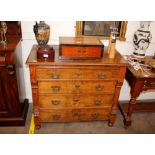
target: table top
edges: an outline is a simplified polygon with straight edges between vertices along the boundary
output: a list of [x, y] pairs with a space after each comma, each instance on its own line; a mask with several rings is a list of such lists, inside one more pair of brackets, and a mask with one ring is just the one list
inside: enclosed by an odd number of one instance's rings
[[[141, 71], [142, 70], [135, 70], [133, 67], [129, 66], [128, 68], [136, 78], [155, 78], [155, 69], [152, 68]], [[146, 56], [144, 59], [144, 62], [143, 60], [142, 64], [146, 65], [144, 64], [149, 65], [149, 63], [152, 59], [154, 57], [150, 56]]]

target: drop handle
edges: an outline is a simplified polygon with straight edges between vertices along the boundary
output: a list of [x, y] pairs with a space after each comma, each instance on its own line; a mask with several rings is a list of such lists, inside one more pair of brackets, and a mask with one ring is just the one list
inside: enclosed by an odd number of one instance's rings
[[98, 79], [104, 79], [105, 78], [105, 74], [103, 72], [99, 72], [97, 75], [98, 77]]
[[77, 115], [77, 117], [80, 116], [79, 112], [76, 112], [72, 115], [76, 117]]
[[105, 88], [104, 87], [103, 85], [96, 85], [96, 91], [101, 91]]
[[56, 92], [60, 91], [61, 87], [59, 86], [51, 86], [52, 90], [55, 92]]
[[60, 73], [54, 72], [51, 74], [52, 79], [59, 79], [60, 77]]
[[75, 110], [73, 113], [73, 116], [78, 117], [80, 116], [80, 111], [79, 110]]
[[59, 105], [60, 104], [60, 100], [53, 100], [50, 102], [54, 105]]
[[75, 87], [77, 90], [80, 89], [80, 85], [78, 84], [76, 84]]
[[73, 102], [76, 104], [80, 102], [80, 99], [73, 99]]
[[75, 75], [78, 77], [82, 75], [80, 72], [76, 72]]
[[54, 115], [52, 116], [53, 120], [59, 120], [61, 117], [61, 115]]
[[97, 105], [101, 105], [101, 100], [94, 100], [94, 104]]
[[99, 113], [92, 113], [91, 116], [93, 119], [97, 119], [99, 117]]

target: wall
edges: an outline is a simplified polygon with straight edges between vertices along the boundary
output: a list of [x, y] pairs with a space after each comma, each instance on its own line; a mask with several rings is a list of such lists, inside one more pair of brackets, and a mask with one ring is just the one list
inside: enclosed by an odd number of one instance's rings
[[[22, 34], [23, 40], [21, 44], [22, 52], [22, 57], [24, 77], [23, 89], [25, 88], [26, 96], [22, 96], [28, 98], [29, 98], [30, 102], [32, 102], [31, 88], [29, 72], [29, 66], [25, 64], [27, 58], [30, 52], [31, 48], [33, 44], [36, 44], [36, 42], [33, 31], [33, 25], [36, 23], [31, 21], [30, 22], [26, 21], [24, 21], [20, 24], [22, 24]], [[75, 21], [60, 21], [62, 22], [54, 21], [52, 22], [46, 21], [45, 22], [50, 25], [51, 29], [50, 39], [49, 44], [59, 44], [59, 36], [75, 36]], [[132, 42], [134, 33], [139, 27], [140, 22], [132, 21], [134, 22], [130, 21], [128, 23], [126, 35], [126, 41], [122, 42], [121, 41], [117, 41], [116, 47], [119, 52], [123, 55], [127, 55], [132, 54], [133, 50], [133, 46]], [[147, 51], [146, 55], [152, 55], [155, 51], [155, 22], [152, 22], [150, 28], [152, 35], [152, 40], [150, 45]], [[126, 81], [125, 80], [123, 86], [121, 90], [120, 100], [127, 100], [130, 98], [129, 87]], [[154, 98], [153, 93], [155, 92], [145, 92], [140, 95], [139, 99], [152, 99]], [[109, 45], [107, 40], [102, 40], [102, 41], [105, 45]]]

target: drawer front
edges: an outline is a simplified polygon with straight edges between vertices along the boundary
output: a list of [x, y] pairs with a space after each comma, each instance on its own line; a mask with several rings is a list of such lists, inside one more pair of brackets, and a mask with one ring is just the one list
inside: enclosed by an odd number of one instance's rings
[[153, 79], [145, 79], [143, 82], [143, 90], [151, 89], [155, 89], [155, 80]]
[[107, 108], [97, 108], [81, 109], [75, 109], [71, 110], [71, 113], [69, 113], [71, 118], [76, 121], [81, 121], [96, 120], [108, 120], [110, 115], [110, 112], [111, 108], [109, 107]]
[[115, 87], [116, 81], [39, 81], [38, 83], [39, 89], [39, 91], [40, 95], [42, 93], [62, 94], [63, 93], [73, 93], [77, 94], [82, 93], [114, 93], [115, 89]]
[[39, 104], [40, 108], [52, 109], [53, 108], [62, 108], [66, 107], [70, 108], [81, 107], [111, 107], [112, 105], [113, 95], [101, 94], [103, 95], [97, 94], [89, 95], [85, 94], [87, 95], [45, 95], [40, 95], [39, 98]]
[[63, 109], [59, 110], [55, 109], [50, 109], [46, 110], [42, 109], [40, 111], [40, 115], [39, 115], [41, 123], [42, 122], [66, 122], [77, 121], [81, 121], [98, 120], [108, 120], [110, 115], [110, 110], [111, 108], [91, 108], [87, 109]]
[[40, 110], [39, 117], [40, 117], [40, 121], [43, 122], [64, 122], [68, 119], [67, 116], [67, 111], [65, 110], [60, 110], [56, 109], [58, 110]]
[[102, 56], [103, 48], [98, 46], [93, 46], [95, 47], [89, 46], [66, 46], [62, 45], [61, 48], [60, 52], [61, 56], [66, 57], [72, 57], [70, 58], [75, 57], [79, 58], [83, 57], [86, 58], [84, 57], [88, 58], [90, 57], [91, 58], [100, 58]]
[[107, 67], [103, 67], [101, 68], [84, 68], [86, 69], [80, 68], [61, 68], [57, 69], [47, 68], [37, 68], [37, 78], [40, 79], [52, 79], [50, 80], [59, 79], [97, 79], [101, 80], [108, 79], [115, 79], [119, 78], [119, 75], [120, 71], [118, 67], [117, 68]]

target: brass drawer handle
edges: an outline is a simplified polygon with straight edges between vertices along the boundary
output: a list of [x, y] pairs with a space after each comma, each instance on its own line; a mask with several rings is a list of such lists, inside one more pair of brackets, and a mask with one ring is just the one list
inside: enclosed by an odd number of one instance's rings
[[72, 115], [75, 116], [80, 116], [79, 112], [76, 112]]
[[104, 88], [104, 86], [100, 85], [96, 85], [96, 91], [102, 91]]
[[79, 118], [80, 114], [80, 111], [78, 110], [74, 110], [73, 115], [74, 116], [78, 116]]
[[99, 113], [92, 113], [91, 116], [93, 119], [97, 119], [99, 117]]
[[61, 101], [59, 100], [53, 100], [50, 102], [54, 105], [59, 105]]
[[51, 86], [52, 90], [55, 92], [61, 91], [60, 90], [61, 87], [59, 86]]
[[86, 50], [78, 50], [78, 54], [79, 53], [83, 54], [86, 53]]
[[97, 105], [101, 105], [101, 100], [94, 100], [94, 104]]
[[60, 120], [61, 116], [62, 115], [52, 115], [53, 120]]
[[76, 104], [80, 102], [80, 99], [73, 99], [73, 102]]
[[76, 72], [75, 75], [78, 77], [82, 75], [80, 72]]
[[75, 87], [76, 89], [80, 89], [80, 85], [76, 84]]
[[98, 75], [98, 79], [104, 79], [105, 78], [105, 74], [102, 72], [100, 72], [96, 75]]
[[59, 79], [60, 77], [60, 73], [54, 72], [51, 74], [53, 80], [54, 79]]

